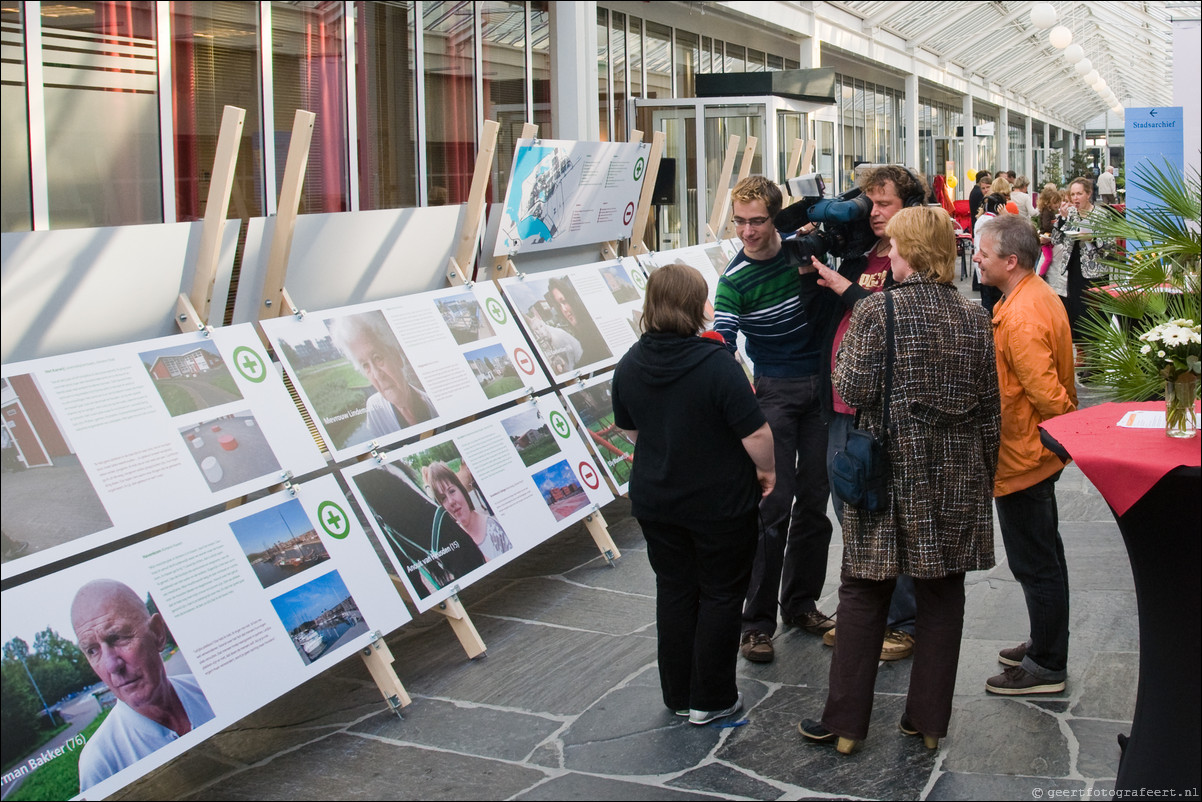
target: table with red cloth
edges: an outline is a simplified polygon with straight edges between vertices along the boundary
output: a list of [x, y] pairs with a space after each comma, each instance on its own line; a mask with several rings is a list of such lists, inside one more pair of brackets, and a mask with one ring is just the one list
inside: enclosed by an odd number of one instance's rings
[[1202, 751], [1202, 673], [1198, 667], [1202, 646], [1202, 591], [1200, 587], [1200, 542], [1202, 538], [1202, 450], [1198, 438], [1176, 439], [1166, 436], [1163, 428], [1128, 428], [1117, 425], [1132, 410], [1164, 411], [1164, 402], [1100, 404], [1041, 423], [1043, 443], [1062, 456], [1070, 456], [1111, 507], [1128, 551], [1137, 596], [1140, 642], [1139, 675], [1136, 704], [1130, 738], [1118, 737], [1123, 748], [1115, 789], [1162, 789], [1198, 793]]

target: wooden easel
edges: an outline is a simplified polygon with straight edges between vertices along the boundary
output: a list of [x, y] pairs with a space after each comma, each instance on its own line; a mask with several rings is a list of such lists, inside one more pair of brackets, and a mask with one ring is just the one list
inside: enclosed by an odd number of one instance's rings
[[[636, 212], [631, 237], [627, 244], [627, 255], [637, 255], [651, 253], [645, 243], [644, 236], [651, 209], [655, 186], [667, 135], [658, 131], [653, 133], [651, 148], [649, 156], [647, 171]], [[642, 132], [637, 132], [639, 136], [641, 141]]]
[[[744, 149], [736, 184], [749, 176], [758, 142], [757, 138], [749, 136]], [[733, 204], [727, 202], [721, 224], [722, 239], [728, 239], [737, 235], [733, 225], [730, 221], [733, 214]], [[729, 190], [727, 196], [729, 199]]]
[[[785, 173], [786, 179], [797, 177], [812, 171], [812, 162], [815, 149], [815, 144], [813, 140], [807, 141], [795, 138]], [[801, 199], [792, 197], [787, 192], [787, 183], [781, 188], [784, 199], [784, 207]]]

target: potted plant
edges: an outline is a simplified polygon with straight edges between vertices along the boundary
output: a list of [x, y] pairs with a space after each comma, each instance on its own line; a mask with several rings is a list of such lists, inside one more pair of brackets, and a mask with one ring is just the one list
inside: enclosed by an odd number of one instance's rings
[[[1185, 381], [1196, 399], [1200, 368], [1197, 332], [1202, 316], [1202, 298], [1199, 291], [1199, 268], [1202, 252], [1199, 224], [1202, 217], [1202, 182], [1197, 171], [1187, 176], [1166, 164], [1162, 168], [1145, 162], [1136, 168], [1130, 180], [1152, 198], [1152, 203], [1121, 212], [1099, 205], [1089, 220], [1095, 236], [1114, 239], [1119, 245], [1116, 258], [1109, 261], [1111, 288], [1089, 294], [1091, 309], [1083, 324], [1088, 383], [1099, 387], [1114, 400], [1149, 400], [1166, 396], [1166, 382]], [[1194, 331], [1193, 342], [1180, 341], [1182, 331]], [[1170, 396], [1181, 389], [1168, 389]]]

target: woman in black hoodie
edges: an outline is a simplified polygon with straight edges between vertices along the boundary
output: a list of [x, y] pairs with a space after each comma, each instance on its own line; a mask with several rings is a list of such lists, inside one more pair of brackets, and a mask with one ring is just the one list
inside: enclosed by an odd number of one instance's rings
[[642, 319], [643, 335], [618, 364], [611, 387], [615, 421], [636, 443], [629, 493], [633, 512], [647, 540], [649, 561], [657, 577], [658, 661], [664, 702], [669, 709], [699, 725], [739, 712], [743, 700], [735, 681], [741, 613], [757, 542], [758, 502], [775, 484], [772, 434], [742, 369], [721, 342], [697, 336], [705, 322], [707, 284], [695, 268], [677, 262], [654, 271], [648, 282]]

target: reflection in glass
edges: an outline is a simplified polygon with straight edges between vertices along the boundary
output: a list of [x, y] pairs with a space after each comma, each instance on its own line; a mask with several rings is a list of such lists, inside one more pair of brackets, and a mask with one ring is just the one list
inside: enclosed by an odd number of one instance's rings
[[426, 0], [423, 4], [425, 109], [428, 194], [427, 205], [433, 206], [467, 202], [475, 164], [476, 140], [476, 118], [474, 100], [474, 55], [475, 39], [472, 2], [447, 2]]
[[360, 2], [355, 3], [356, 27], [356, 85], [359, 150], [359, 203], [362, 210], [410, 207], [417, 206], [417, 146], [415, 92], [415, 14], [413, 2]]

